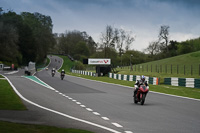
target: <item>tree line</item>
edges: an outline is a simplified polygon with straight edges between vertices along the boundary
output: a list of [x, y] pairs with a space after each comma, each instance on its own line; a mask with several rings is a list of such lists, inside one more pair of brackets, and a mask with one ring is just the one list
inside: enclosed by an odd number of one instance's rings
[[17, 65], [27, 65], [29, 61], [36, 62], [41, 62], [45, 59], [48, 52], [50, 48], [54, 46], [56, 42], [55, 41], [54, 36], [52, 33], [52, 27], [53, 29], [52, 21], [50, 16], [46, 16], [39, 13], [35, 13], [23, 12], [20, 14], [16, 14], [16, 13], [12, 11], [4, 12], [1, 7], [0, 12], [0, 60], [6, 64], [11, 65], [9, 64], [13, 63]]
[[146, 62], [165, 58], [183, 54], [200, 50], [200, 37], [196, 39], [189, 40], [182, 42], [178, 42], [173, 40], [169, 40], [169, 33], [170, 26], [166, 25], [161, 25], [158, 35], [158, 39], [149, 43], [148, 47], [143, 51], [138, 51], [130, 48], [134, 47], [134, 40], [136, 39], [132, 31], [127, 31], [121, 28], [117, 28], [110, 25], [107, 25], [100, 35], [100, 42], [95, 42], [91, 36], [84, 31], [80, 31], [76, 30], [72, 31], [67, 31], [64, 33], [59, 34], [57, 33], [52, 33], [53, 26], [52, 21], [50, 16], [43, 15], [39, 13], [35, 13], [23, 12], [21, 14], [17, 14], [13, 11], [3, 12], [2, 8], [0, 8], [0, 61], [7, 63], [14, 63], [18, 65], [26, 65], [30, 61], [38, 62], [42, 62], [46, 57], [48, 53], [53, 53], [69, 55], [80, 62], [78, 64], [80, 65], [83, 59], [88, 58], [111, 58], [113, 64], [117, 66], [134, 64], [138, 64]]

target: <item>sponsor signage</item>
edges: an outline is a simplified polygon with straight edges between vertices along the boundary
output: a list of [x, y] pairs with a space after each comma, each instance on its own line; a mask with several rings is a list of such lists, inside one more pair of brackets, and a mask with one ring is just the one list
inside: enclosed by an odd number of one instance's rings
[[88, 64], [95, 65], [110, 65], [111, 63], [111, 59], [106, 59], [108, 58], [102, 59], [89, 58], [88, 60]]

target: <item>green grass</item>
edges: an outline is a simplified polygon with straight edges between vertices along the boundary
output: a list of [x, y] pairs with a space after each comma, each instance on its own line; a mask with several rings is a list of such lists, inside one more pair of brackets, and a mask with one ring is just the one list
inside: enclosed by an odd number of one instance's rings
[[117, 70], [119, 74], [134, 75], [143, 75], [153, 77], [158, 77], [161, 79], [161, 83], [165, 82], [164, 81], [164, 78], [170, 77], [189, 78], [200, 78], [199, 71], [200, 73], [200, 51], [196, 52], [173, 57], [160, 60], [156, 61], [149, 62], [141, 64], [135, 65], [133, 65], [133, 71], [130, 71], [130, 67], [117, 68]]
[[60, 68], [59, 73], [62, 69], [66, 70], [64, 71], [69, 73], [71, 68], [74, 66], [74, 62], [73, 62], [66, 56], [58, 56], [62, 58], [64, 62], [62, 67]]
[[21, 124], [8, 122], [0, 121], [0, 132], [3, 133], [93, 133], [88, 131], [76, 129], [70, 129], [60, 128], [49, 126], [37, 125], [25, 124]]
[[7, 80], [0, 80], [0, 109], [3, 110], [26, 110], [26, 108], [19, 97], [16, 94], [10, 85]]
[[1, 74], [0, 77], [0, 78], [4, 78]]

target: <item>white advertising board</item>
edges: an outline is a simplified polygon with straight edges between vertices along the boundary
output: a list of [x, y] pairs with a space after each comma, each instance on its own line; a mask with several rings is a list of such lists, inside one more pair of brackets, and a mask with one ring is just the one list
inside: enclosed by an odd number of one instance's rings
[[108, 58], [102, 59], [89, 58], [88, 60], [88, 64], [93, 65], [110, 65], [111, 63], [111, 59], [106, 59]]

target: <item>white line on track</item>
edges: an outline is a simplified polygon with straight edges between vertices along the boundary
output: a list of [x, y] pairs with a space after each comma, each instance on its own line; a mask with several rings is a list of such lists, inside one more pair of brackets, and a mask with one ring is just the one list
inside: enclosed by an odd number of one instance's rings
[[92, 109], [88, 108], [86, 108], [86, 110], [90, 111], [94, 111]]
[[77, 102], [75, 103], [80, 105], [82, 103], [79, 102]]
[[97, 112], [93, 112], [93, 114], [97, 115], [101, 115]]
[[85, 107], [87, 106], [84, 105], [79, 105], [84, 108]]
[[123, 126], [117, 123], [111, 123], [117, 127], [123, 127]]
[[101, 125], [94, 123], [81, 119], [65, 114], [54, 110], [48, 108], [40, 105], [29, 100], [24, 97], [19, 93], [15, 87], [7, 77], [3, 75], [8, 81], [10, 85], [11, 85], [13, 89], [20, 98], [29, 103], [33, 105], [43, 109], [54, 113], [62, 116], [65, 117], [78, 121], [91, 125], [97, 127], [107, 130], [114, 133], [122, 133], [120, 132], [115, 130]]
[[125, 133], [134, 133], [131, 131], [125, 131]]
[[105, 117], [100, 117], [105, 120], [111, 120], [109, 118]]

